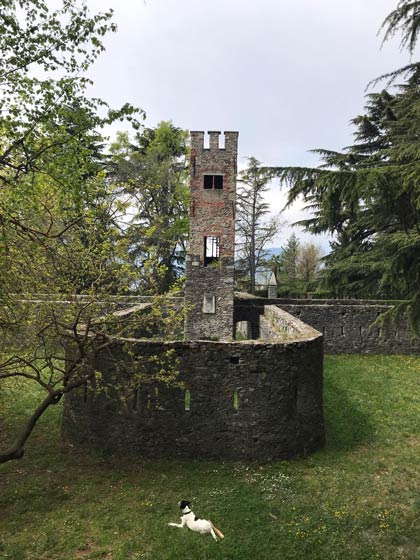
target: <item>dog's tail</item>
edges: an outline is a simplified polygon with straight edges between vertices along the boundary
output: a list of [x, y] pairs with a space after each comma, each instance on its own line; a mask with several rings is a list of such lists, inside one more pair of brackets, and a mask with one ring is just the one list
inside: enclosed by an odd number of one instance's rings
[[211, 523], [213, 529], [219, 538], [224, 539], [224, 535], [223, 534], [220, 530], [215, 527], [213, 523]]

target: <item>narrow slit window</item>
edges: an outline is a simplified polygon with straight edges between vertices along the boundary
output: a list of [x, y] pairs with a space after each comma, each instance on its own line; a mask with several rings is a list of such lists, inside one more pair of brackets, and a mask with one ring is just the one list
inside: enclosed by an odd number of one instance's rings
[[234, 391], [233, 396], [233, 407], [235, 411], [238, 411], [239, 409], [239, 400], [238, 391]]
[[185, 411], [190, 411], [191, 405], [191, 397], [190, 392], [187, 388], [185, 391], [184, 402], [184, 407]]
[[219, 260], [220, 252], [220, 237], [216, 236], [208, 236], [204, 238], [204, 265], [206, 266], [214, 262]]
[[204, 189], [223, 189], [223, 175], [204, 175]]

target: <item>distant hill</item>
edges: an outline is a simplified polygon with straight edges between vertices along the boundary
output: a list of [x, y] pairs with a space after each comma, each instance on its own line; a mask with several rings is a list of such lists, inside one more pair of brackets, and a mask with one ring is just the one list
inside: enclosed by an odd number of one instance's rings
[[283, 250], [283, 248], [279, 247], [272, 247], [267, 249], [266, 248], [267, 253], [272, 256], [278, 256], [282, 254]]

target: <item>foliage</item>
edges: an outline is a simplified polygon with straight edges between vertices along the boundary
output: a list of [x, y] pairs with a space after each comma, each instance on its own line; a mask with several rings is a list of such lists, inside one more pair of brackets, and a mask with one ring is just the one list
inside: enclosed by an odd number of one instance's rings
[[[399, 0], [397, 7], [385, 19], [381, 27], [384, 32], [383, 43], [388, 40], [401, 33], [401, 42], [400, 44], [402, 49], [407, 49], [412, 56], [417, 44], [420, 27], [420, 1], [416, 0]], [[407, 75], [414, 72], [418, 72], [420, 68], [419, 62], [414, 62], [387, 74], [372, 82], [377, 83], [380, 79], [387, 78], [391, 82], [397, 77]]]
[[[51, 409], [41, 421], [28, 447], [27, 457], [18, 464], [0, 465], [0, 557], [18, 559], [111, 558], [116, 560], [157, 558], [167, 560], [185, 556], [186, 547], [191, 557], [201, 560], [272, 558], [320, 560], [417, 558], [420, 550], [420, 531], [418, 509], [420, 452], [418, 373], [420, 358], [404, 356], [328, 356], [325, 365], [325, 411], [327, 430], [326, 449], [309, 457], [265, 465], [173, 460], [146, 461], [133, 457], [111, 457], [64, 447], [60, 442], [58, 407]], [[210, 537], [167, 527], [165, 523], [179, 519], [179, 498], [191, 499], [193, 510], [198, 516], [209, 518], [222, 530], [226, 539], [216, 545]], [[0, 400], [0, 439], [17, 423], [21, 422], [38, 397], [30, 390], [20, 390], [18, 403], [10, 411], [8, 401]], [[4, 410], [10, 423], [4, 428]]]
[[283, 169], [278, 175], [293, 185], [289, 193], [289, 201], [294, 201], [301, 193], [314, 213], [314, 217], [303, 222], [309, 231], [316, 233], [325, 231], [334, 234], [337, 238], [332, 244], [332, 253], [326, 260], [327, 284], [339, 295], [411, 298], [411, 318], [415, 320], [418, 295], [418, 245], [420, 240], [418, 230], [419, 218], [417, 201], [419, 193], [417, 151], [417, 126], [418, 120], [415, 116], [420, 107], [417, 78], [413, 77], [408, 84], [402, 85], [394, 96], [385, 91], [370, 95], [366, 114], [353, 120], [357, 127], [356, 138], [357, 143], [341, 153], [318, 150], [324, 159], [324, 165], [317, 169]]
[[142, 293], [157, 291], [163, 293], [168, 290], [182, 273], [188, 229], [188, 192], [187, 159], [187, 133], [176, 127], [170, 122], [161, 122], [155, 129], [147, 128], [137, 133], [133, 143], [126, 133], [120, 133], [111, 147], [111, 151], [116, 167], [114, 177], [120, 182], [122, 190], [129, 198], [134, 214], [124, 234], [130, 241], [128, 254], [138, 273], [137, 288]]
[[300, 243], [295, 233], [292, 233], [288, 239], [284, 247], [281, 248], [281, 254], [272, 257], [269, 263], [275, 274], [280, 294], [299, 291], [301, 287], [298, 284], [298, 259]]
[[269, 205], [264, 200], [264, 195], [269, 188], [268, 184], [272, 177], [272, 173], [261, 166], [260, 162], [251, 156], [248, 160], [248, 168], [239, 174], [239, 187], [237, 191], [237, 207], [236, 224], [238, 267], [245, 276], [249, 276], [250, 282], [249, 292], [255, 295], [255, 277], [258, 269], [267, 257], [266, 247], [279, 231], [282, 225], [277, 215], [267, 220]]
[[318, 288], [321, 259], [321, 251], [319, 247], [312, 242], [308, 242], [301, 244], [295, 233], [292, 233], [278, 256], [272, 257], [269, 263], [275, 273], [278, 285], [278, 289], [281, 295], [288, 295], [311, 291]]
[[42, 0], [6, 0], [0, 9], [0, 54], [3, 60], [0, 75], [0, 283], [0, 328], [3, 344], [0, 350], [0, 391], [13, 398], [21, 380], [26, 379], [41, 389], [42, 397], [23, 423], [16, 427], [15, 442], [0, 452], [0, 462], [22, 457], [26, 442], [45, 410], [59, 402], [64, 394], [92, 380], [97, 374], [91, 366], [91, 355], [110, 345], [109, 322], [98, 321], [96, 317], [115, 311], [115, 304], [109, 294], [126, 294], [135, 280], [137, 270], [126, 258], [129, 248], [124, 217], [129, 203], [122, 198], [119, 185], [112, 179], [100, 132], [104, 126], [125, 118], [137, 127], [136, 113], [143, 114], [127, 104], [119, 110], [110, 109], [103, 100], [89, 98], [86, 91], [89, 81], [85, 74], [103, 48], [102, 39], [106, 33], [115, 31], [111, 12], [91, 16], [84, 2], [77, 0], [61, 0], [59, 9], [53, 10]]
[[[326, 284], [338, 296], [410, 299], [408, 303], [393, 310], [391, 315], [406, 313], [416, 333], [420, 324], [420, 296], [419, 285], [420, 257], [419, 202], [420, 198], [419, 129], [420, 100], [419, 91], [419, 71], [415, 66], [408, 80], [392, 89], [369, 94], [365, 113], [352, 120], [356, 128], [354, 144], [343, 151], [315, 150], [323, 159], [323, 163], [318, 169], [300, 168], [283, 168], [277, 170], [278, 176], [292, 187], [289, 192], [289, 204], [302, 195], [308, 208], [313, 211], [313, 218], [301, 222], [313, 233], [327, 232], [335, 236], [331, 253], [326, 260]], [[391, 29], [397, 29], [395, 21], [387, 19]], [[407, 20], [399, 20], [406, 30]]]
[[313, 243], [307, 242], [300, 245], [298, 256], [298, 274], [305, 284], [307, 286], [315, 280], [320, 268], [321, 249]]
[[[45, 0], [4, 0], [0, 15], [0, 56], [2, 60], [2, 69], [0, 73], [0, 182], [7, 185], [14, 183], [31, 172], [41, 171], [49, 176], [65, 178], [64, 172], [77, 158], [80, 150], [94, 151], [87, 138], [94, 130], [123, 118], [133, 120], [136, 110], [128, 104], [117, 110], [110, 110], [104, 100], [87, 98], [86, 87], [91, 83], [85, 73], [103, 50], [102, 38], [108, 33], [116, 30], [115, 24], [111, 22], [112, 11], [91, 16], [86, 5], [78, 0], [63, 0], [59, 9], [51, 10]], [[80, 183], [74, 180], [75, 166], [71, 166], [72, 181], [66, 181], [70, 194], [80, 188]], [[89, 174], [89, 169], [83, 166], [83, 157], [79, 163], [79, 175]], [[98, 107], [102, 108], [104, 115], [100, 117], [97, 111]], [[2, 214], [9, 214], [2, 208]]]
[[397, 8], [390, 13], [383, 22], [382, 27], [385, 31], [384, 42], [392, 37], [397, 33], [402, 33], [401, 46], [403, 48], [407, 48], [412, 55], [416, 46], [420, 29], [420, 2], [411, 0], [400, 0], [398, 3]]
[[279, 258], [279, 264], [281, 269], [287, 276], [291, 284], [295, 283], [298, 273], [298, 260], [300, 243], [295, 233], [292, 233], [283, 249]]

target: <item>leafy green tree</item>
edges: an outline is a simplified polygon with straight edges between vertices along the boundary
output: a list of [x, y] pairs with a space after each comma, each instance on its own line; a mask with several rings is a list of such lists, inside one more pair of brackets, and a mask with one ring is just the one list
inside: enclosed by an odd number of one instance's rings
[[[77, 230], [86, 238], [83, 222], [92, 218], [92, 204], [96, 204], [98, 211], [95, 220], [104, 224], [104, 217], [99, 218], [99, 207], [106, 208], [110, 189], [98, 175], [104, 167], [100, 129], [116, 120], [127, 118], [136, 126], [135, 109], [128, 105], [116, 110], [110, 109], [104, 101], [86, 96], [86, 87], [91, 83], [85, 73], [103, 50], [102, 39], [106, 33], [115, 31], [111, 11], [91, 16], [85, 3], [78, 0], [63, 0], [57, 9], [50, 9], [48, 3], [42, 0], [6, 0], [2, 5], [0, 16], [0, 54], [2, 61], [0, 77], [0, 217], [3, 233], [3, 246], [0, 251], [10, 251], [11, 236], [16, 235], [43, 244], [46, 239], [66, 239]], [[0, 281], [0, 294], [6, 297], [8, 292], [3, 275]]]
[[[84, 75], [103, 48], [102, 36], [115, 30], [111, 12], [91, 16], [84, 2], [77, 0], [62, 0], [59, 8], [52, 11], [44, 0], [5, 0], [0, 9], [0, 54], [2, 61], [0, 81], [0, 294], [2, 301], [0, 312], [0, 391], [25, 391], [25, 382], [35, 383], [42, 392], [38, 407], [29, 415], [26, 424], [17, 428], [16, 440], [6, 449], [0, 451], [0, 463], [22, 457], [25, 445], [39, 419], [47, 408], [58, 403], [66, 393], [89, 382], [96, 373], [90, 365], [92, 355], [109, 345], [112, 337], [119, 329], [115, 316], [106, 317], [114, 308], [108, 294], [125, 293], [136, 279], [136, 270], [126, 257], [129, 247], [124, 231], [128, 202], [121, 198], [118, 184], [112, 178], [102, 148], [101, 128], [125, 117], [136, 125], [134, 109], [128, 105], [118, 110], [110, 110], [104, 101], [87, 97], [86, 88], [90, 81]], [[175, 314], [167, 314], [161, 318], [165, 329], [176, 322]], [[150, 319], [155, 324], [160, 321], [155, 312]]]
[[187, 164], [187, 132], [176, 127], [170, 122], [160, 122], [156, 128], [146, 128], [137, 134], [132, 143], [127, 133], [119, 133], [116, 141], [110, 148], [116, 166], [115, 177], [120, 183], [122, 192], [130, 198], [132, 217], [124, 234], [130, 242], [128, 255], [138, 271], [137, 290], [144, 294], [156, 290], [160, 293], [166, 292], [179, 277], [183, 269], [188, 228], [188, 202], [189, 198]]
[[266, 261], [268, 254], [266, 250], [267, 245], [280, 230], [282, 224], [278, 216], [267, 219], [269, 212], [269, 205], [264, 200], [264, 195], [269, 189], [269, 183], [272, 178], [272, 173], [261, 166], [260, 162], [251, 156], [248, 160], [248, 168], [239, 174], [239, 186], [237, 192], [237, 207], [236, 224], [238, 267], [250, 280], [250, 293], [255, 294], [255, 279], [258, 268]]
[[310, 242], [300, 245], [298, 253], [297, 271], [299, 278], [303, 281], [306, 291], [310, 288], [311, 283], [315, 281], [320, 268], [321, 250], [318, 246]]
[[[71, 140], [84, 136], [86, 130], [93, 130], [124, 117], [132, 120], [135, 110], [129, 104], [118, 110], [111, 110], [101, 99], [90, 99], [86, 94], [86, 87], [91, 83], [85, 72], [103, 50], [102, 38], [105, 34], [116, 30], [111, 11], [91, 16], [86, 5], [78, 0], [63, 0], [59, 9], [51, 10], [45, 0], [4, 0], [0, 9], [0, 57], [2, 61], [0, 73], [0, 182], [8, 184], [40, 168], [40, 161], [58, 154]], [[103, 110], [104, 116], [98, 116], [98, 106]], [[86, 172], [81, 165], [80, 173]], [[73, 189], [79, 188], [77, 182]]]

